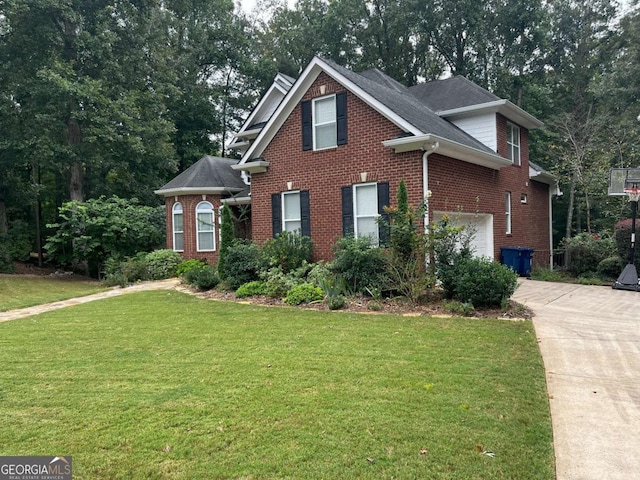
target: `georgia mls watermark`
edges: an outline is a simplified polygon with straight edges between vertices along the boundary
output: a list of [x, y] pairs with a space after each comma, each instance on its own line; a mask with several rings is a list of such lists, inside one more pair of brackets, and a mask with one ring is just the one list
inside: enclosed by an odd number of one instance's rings
[[59, 457], [43, 456], [5, 456], [0, 458], [0, 480], [72, 480], [72, 456]]

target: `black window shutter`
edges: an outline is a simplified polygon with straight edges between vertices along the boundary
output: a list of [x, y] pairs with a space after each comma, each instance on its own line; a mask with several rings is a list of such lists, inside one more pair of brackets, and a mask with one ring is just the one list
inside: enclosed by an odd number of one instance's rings
[[311, 102], [312, 101], [309, 100], [301, 102], [302, 131], [302, 150], [310, 150], [313, 148], [312, 127], [312, 107]]
[[378, 212], [383, 221], [379, 225], [379, 243], [383, 246], [388, 244], [390, 235], [389, 228], [389, 216], [387, 212], [385, 212], [384, 207], [389, 207], [389, 182], [377, 183], [378, 203]]
[[281, 211], [281, 195], [278, 193], [273, 193], [272, 196], [272, 222], [273, 238], [282, 231]]
[[337, 145], [345, 145], [347, 142], [347, 95], [345, 91], [340, 93], [336, 94], [336, 108], [337, 130]]
[[346, 237], [350, 237], [354, 236], [354, 224], [353, 201], [353, 195], [351, 186], [342, 187], [342, 214], [343, 236]]
[[305, 190], [300, 192], [300, 197], [301, 219], [301, 234], [304, 236], [311, 236], [310, 225], [310, 210], [309, 191]]

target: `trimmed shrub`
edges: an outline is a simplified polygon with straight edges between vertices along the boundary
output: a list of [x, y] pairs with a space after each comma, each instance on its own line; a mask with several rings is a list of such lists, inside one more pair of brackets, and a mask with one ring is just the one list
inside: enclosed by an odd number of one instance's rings
[[279, 266], [286, 273], [299, 268], [306, 263], [312, 263], [313, 244], [310, 237], [291, 232], [283, 231], [275, 236], [275, 238], [267, 240], [262, 247], [262, 252], [266, 263], [271, 266]]
[[517, 286], [517, 275], [513, 270], [506, 266], [485, 258], [476, 258], [465, 259], [458, 264], [456, 270], [457, 276], [455, 288], [455, 298], [464, 303], [469, 303], [475, 307], [487, 307], [500, 306], [511, 297]]
[[617, 278], [621, 274], [627, 262], [618, 256], [612, 256], [604, 259], [599, 263], [597, 269], [597, 273], [601, 276], [607, 278]]
[[324, 294], [321, 288], [312, 285], [308, 283], [303, 283], [305, 284], [298, 285], [292, 288], [284, 299], [284, 302], [290, 305], [299, 305], [303, 303], [309, 303], [322, 301], [324, 297]]
[[331, 271], [343, 277], [350, 292], [367, 295], [367, 288], [386, 290], [387, 279], [386, 275], [387, 269], [387, 263], [383, 249], [372, 246], [368, 238], [360, 238], [346, 237], [340, 239], [335, 245], [335, 258], [329, 267]]
[[199, 268], [195, 268], [190, 270], [185, 273], [184, 280], [187, 284], [191, 285], [198, 289], [203, 291], [212, 289], [220, 283], [220, 279], [214, 267], [206, 265]]
[[568, 262], [567, 269], [578, 276], [586, 272], [595, 270], [600, 262], [606, 258], [617, 255], [617, 250], [616, 245], [613, 239], [609, 237], [602, 237], [585, 233], [581, 233], [563, 242], [567, 253]]
[[237, 289], [235, 293], [237, 298], [242, 298], [266, 294], [266, 286], [264, 282], [260, 281], [252, 281], [242, 285]]
[[332, 297], [328, 297], [326, 301], [327, 305], [330, 310], [337, 310], [341, 309], [345, 306], [346, 300], [344, 296], [342, 295], [337, 295], [339, 296]]
[[158, 280], [170, 278], [176, 276], [176, 271], [178, 266], [183, 260], [179, 253], [168, 249], [160, 249], [147, 254], [145, 259], [147, 264], [148, 278], [152, 280]]
[[255, 280], [259, 279], [258, 273], [262, 266], [260, 248], [253, 242], [246, 243], [238, 241], [228, 247], [223, 265], [218, 265], [220, 275], [228, 284], [231, 289], [235, 290], [243, 284]]
[[203, 261], [194, 259], [188, 259], [190, 260], [185, 260], [180, 263], [176, 268], [176, 275], [180, 277], [184, 277], [187, 272], [194, 269], [201, 268], [207, 265], [207, 263]]

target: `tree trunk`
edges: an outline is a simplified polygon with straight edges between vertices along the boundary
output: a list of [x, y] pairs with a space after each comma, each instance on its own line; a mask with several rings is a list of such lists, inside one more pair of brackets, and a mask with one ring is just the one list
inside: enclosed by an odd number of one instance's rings
[[572, 178], [570, 186], [569, 199], [569, 204], [567, 210], [567, 215], [565, 235], [566, 240], [571, 238], [574, 208], [575, 195], [576, 187], [576, 174], [574, 174]]
[[[70, 166], [69, 191], [69, 196], [72, 201], [84, 201], [83, 190], [83, 166], [81, 161], [76, 158]], [[67, 122], [66, 135], [67, 144], [72, 147], [74, 147], [80, 144], [82, 140], [80, 126], [74, 119], [70, 118]]]
[[6, 210], [6, 205], [4, 199], [0, 198], [0, 236], [6, 235], [8, 232], [8, 222]]
[[587, 231], [590, 235], [592, 233], [591, 228], [591, 221], [590, 204], [589, 195], [585, 193], [585, 199], [586, 221]]

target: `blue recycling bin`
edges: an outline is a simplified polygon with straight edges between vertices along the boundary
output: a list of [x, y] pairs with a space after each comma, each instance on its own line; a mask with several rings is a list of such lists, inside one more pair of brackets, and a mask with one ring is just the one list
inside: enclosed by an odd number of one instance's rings
[[530, 247], [501, 247], [501, 263], [510, 267], [520, 276], [529, 276], [531, 272], [532, 258], [534, 250]]

